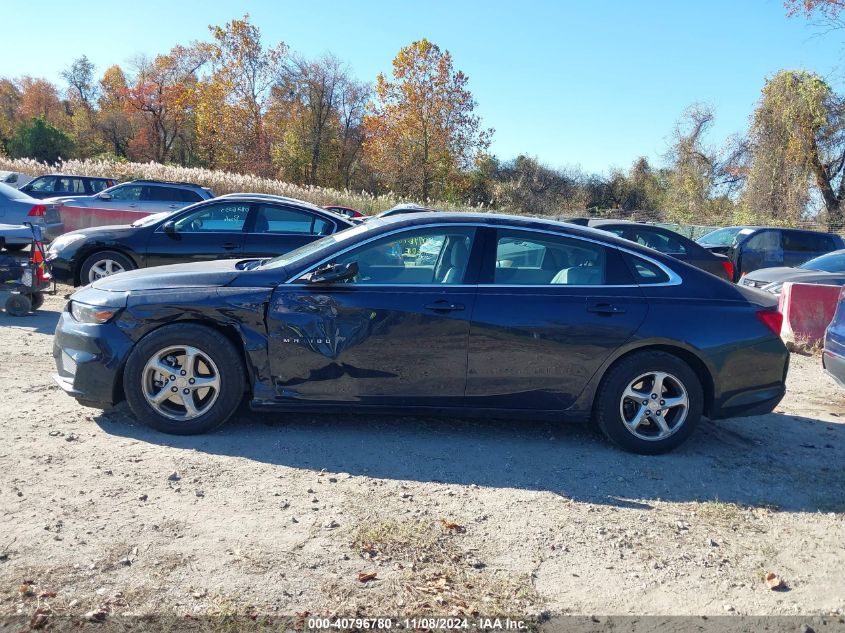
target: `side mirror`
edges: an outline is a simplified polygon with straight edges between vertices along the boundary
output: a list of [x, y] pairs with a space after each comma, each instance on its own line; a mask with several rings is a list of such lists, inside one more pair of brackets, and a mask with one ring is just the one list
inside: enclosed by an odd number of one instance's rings
[[103, 192], [99, 194], [98, 193], [97, 197], [102, 200], [107, 201], [111, 200], [112, 198], [111, 194]]
[[304, 278], [308, 284], [328, 284], [354, 278], [359, 271], [357, 262], [352, 261], [346, 264], [330, 264], [319, 268]]
[[166, 233], [167, 233], [171, 234], [176, 232], [175, 227], [175, 221], [171, 220], [166, 222], [162, 225], [162, 230]]

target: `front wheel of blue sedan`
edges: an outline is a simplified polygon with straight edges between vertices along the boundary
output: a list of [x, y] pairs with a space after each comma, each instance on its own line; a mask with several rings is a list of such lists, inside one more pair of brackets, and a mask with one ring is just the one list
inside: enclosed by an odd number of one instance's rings
[[173, 434], [192, 434], [206, 432], [225, 422], [236, 410], [244, 393], [245, 375], [240, 355], [230, 341], [218, 331], [195, 324], [174, 324], [156, 330], [139, 341], [128, 358], [124, 378], [124, 390], [129, 406], [139, 420], [160, 431]]
[[643, 454], [657, 454], [673, 449], [689, 437], [701, 417], [703, 408], [703, 392], [700, 379], [688, 364], [676, 356], [658, 351], [642, 351], [624, 357], [610, 368], [600, 385], [595, 404], [595, 417], [599, 427], [607, 438], [625, 450]]

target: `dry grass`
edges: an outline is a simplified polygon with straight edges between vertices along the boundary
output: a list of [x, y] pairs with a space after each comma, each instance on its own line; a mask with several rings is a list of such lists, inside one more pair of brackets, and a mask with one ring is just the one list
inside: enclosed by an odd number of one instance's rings
[[393, 614], [408, 616], [434, 613], [456, 617], [483, 615], [529, 614], [537, 609], [538, 597], [529, 577], [518, 577], [503, 570], [491, 570], [472, 552], [461, 547], [463, 528], [446, 522], [401, 522], [391, 521], [371, 523], [364, 521], [352, 537], [351, 547], [360, 559], [362, 572], [377, 573], [376, 579], [367, 583], [335, 580], [327, 593], [333, 596], [332, 604], [327, 606], [332, 612], [368, 615]]

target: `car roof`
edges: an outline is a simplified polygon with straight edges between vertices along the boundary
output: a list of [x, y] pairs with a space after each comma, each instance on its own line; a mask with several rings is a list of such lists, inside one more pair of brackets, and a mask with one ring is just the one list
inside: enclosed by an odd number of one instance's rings
[[145, 184], [169, 186], [182, 187], [188, 187], [210, 191], [210, 189], [194, 183], [177, 181], [172, 181], [149, 179], [135, 179], [122, 184]]
[[33, 178], [34, 179], [45, 177], [63, 177], [82, 178], [92, 180], [118, 180], [112, 177], [96, 176], [88, 176], [75, 174], [55, 173], [47, 173], [45, 174], [41, 174]]

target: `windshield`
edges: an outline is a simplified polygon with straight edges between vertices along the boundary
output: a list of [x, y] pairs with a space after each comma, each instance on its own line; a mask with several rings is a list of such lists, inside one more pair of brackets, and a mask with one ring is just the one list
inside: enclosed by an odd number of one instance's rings
[[698, 244], [712, 246], [728, 246], [732, 245], [737, 235], [744, 230], [743, 227], [728, 227], [715, 230], [697, 239]]
[[828, 272], [845, 272], [845, 250], [840, 250], [816, 257], [805, 262], [798, 267], [802, 269]]
[[26, 199], [30, 197], [27, 194], [16, 189], [4, 183], [0, 183], [0, 196], [4, 197], [7, 199]]
[[276, 268], [285, 266], [307, 257], [323, 249], [342, 242], [347, 241], [373, 228], [364, 224], [361, 224], [354, 227], [346, 229], [335, 234], [328, 236], [307, 244], [299, 248], [282, 255], [269, 260], [261, 265], [259, 268]]

